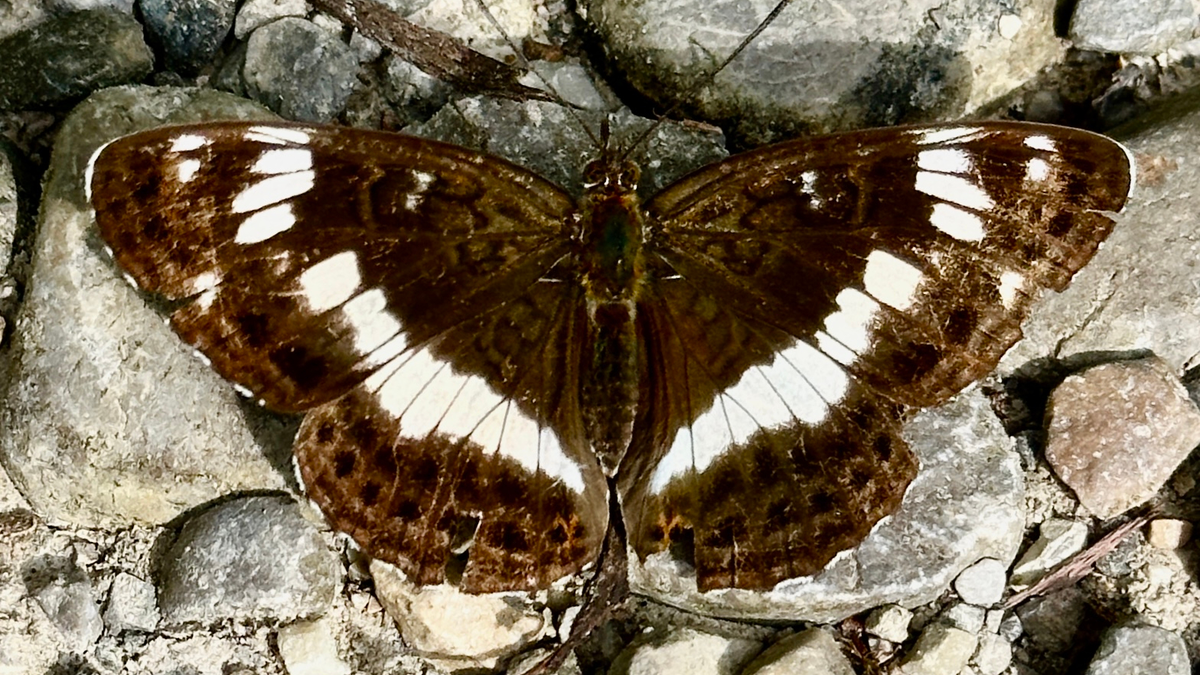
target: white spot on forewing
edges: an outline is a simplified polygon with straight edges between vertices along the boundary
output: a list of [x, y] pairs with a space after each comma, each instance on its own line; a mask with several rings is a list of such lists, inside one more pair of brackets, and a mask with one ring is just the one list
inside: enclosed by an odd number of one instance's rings
[[917, 129], [912, 132], [917, 136], [916, 142], [921, 145], [929, 145], [945, 143], [952, 141], [960, 141], [979, 132], [979, 127], [965, 127], [940, 127], [921, 129]]
[[380, 407], [395, 416], [401, 416], [427, 383], [443, 368], [444, 364], [434, 360], [427, 350], [421, 350], [412, 354], [406, 359], [398, 359], [383, 367], [364, 382], [365, 389], [375, 392]]
[[192, 277], [190, 290], [191, 294], [200, 294], [216, 287], [221, 278], [217, 272], [212, 271], [208, 271]]
[[1027, 161], [1025, 169], [1025, 180], [1031, 182], [1043, 182], [1050, 176], [1051, 170], [1050, 164], [1041, 158], [1033, 157]]
[[254, 213], [247, 217], [240, 225], [234, 239], [235, 243], [244, 245], [262, 242], [274, 236], [291, 228], [296, 222], [296, 217], [290, 202], [273, 206]]
[[311, 136], [306, 132], [300, 129], [265, 126], [250, 127], [244, 137], [249, 140], [281, 145], [290, 144], [305, 145], [311, 141]]
[[1004, 305], [1009, 308], [1012, 308], [1018, 295], [1023, 289], [1025, 280], [1024, 276], [1017, 272], [1011, 271], [1006, 271], [1001, 274], [998, 290], [999, 294]]
[[915, 186], [918, 191], [942, 200], [978, 210], [985, 210], [991, 208], [994, 203], [984, 190], [970, 180], [961, 176], [938, 173], [927, 171], [918, 171], [916, 175]]
[[178, 178], [179, 182], [183, 183], [187, 183], [191, 181], [199, 171], [202, 165], [200, 161], [196, 159], [184, 159], [177, 164]]
[[232, 213], [243, 213], [256, 210], [295, 197], [311, 190], [315, 181], [315, 173], [309, 170], [271, 176], [245, 187], [234, 197], [231, 207]]
[[862, 354], [869, 345], [869, 330], [879, 309], [878, 302], [857, 289], [847, 288], [840, 292], [836, 298], [838, 310], [827, 316], [823, 324], [826, 332], [840, 344], [857, 354]]
[[985, 235], [985, 230], [982, 220], [975, 214], [948, 203], [940, 202], [934, 204], [930, 216], [930, 223], [939, 230], [961, 241], [981, 242]]
[[374, 368], [379, 367], [393, 360], [407, 349], [408, 345], [406, 336], [402, 331], [373, 351], [369, 355], [363, 362], [363, 366], [369, 368]]
[[577, 462], [566, 455], [557, 434], [551, 428], [543, 427], [539, 433], [538, 468], [545, 474], [553, 478], [557, 478], [569, 488], [577, 493], [583, 493], [585, 489], [585, 483], [581, 466]]
[[1024, 145], [1030, 148], [1050, 152], [1054, 152], [1058, 149], [1055, 140], [1045, 135], [1033, 135], [1028, 137], [1024, 141]]
[[[452, 401], [443, 402], [445, 413], [439, 413], [441, 420], [436, 422], [439, 431], [457, 437], [465, 437], [475, 431], [482, 421], [501, 405], [502, 399], [498, 394], [494, 393], [481, 377], [464, 377], [463, 385]], [[483, 446], [489, 451], [494, 450], [499, 440], [500, 426], [487, 436], [496, 435]], [[474, 439], [481, 442], [482, 435]], [[439, 375], [448, 372], [444, 369]]]
[[[422, 438], [437, 429], [449, 435], [461, 437], [470, 433], [471, 428], [444, 428], [439, 426], [449, 406], [468, 384], [470, 378], [458, 374], [447, 364], [438, 361], [440, 366], [435, 376], [428, 380], [424, 387], [411, 403], [401, 417], [400, 425], [403, 434], [417, 438]], [[403, 377], [405, 369], [402, 369], [396, 377]], [[485, 446], [489, 451], [493, 448]]]
[[195, 134], [183, 134], [174, 138], [169, 149], [172, 152], [178, 153], [194, 151], [210, 144], [211, 140], [203, 136]]
[[885, 251], [876, 249], [867, 256], [863, 278], [863, 282], [866, 293], [881, 302], [898, 310], [907, 310], [916, 298], [916, 291], [924, 277], [921, 270]]
[[945, 173], [954, 173], [963, 174], [970, 173], [973, 165], [969, 155], [963, 150], [959, 148], [938, 148], [919, 151], [917, 158], [917, 164], [919, 168], [924, 170]]
[[311, 151], [305, 148], [282, 148], [280, 149], [271, 149], [264, 151], [251, 167], [253, 173], [274, 175], [278, 174], [293, 173], [313, 169], [313, 156]]
[[326, 311], [342, 304], [353, 296], [361, 284], [361, 277], [356, 253], [349, 251], [344, 251], [319, 262], [306, 269], [298, 277], [299, 291], [311, 310], [318, 312]]
[[375, 287], [345, 302], [341, 310], [352, 327], [354, 347], [359, 354], [372, 353], [399, 333], [402, 328], [397, 318], [388, 310], [386, 297], [381, 289]]

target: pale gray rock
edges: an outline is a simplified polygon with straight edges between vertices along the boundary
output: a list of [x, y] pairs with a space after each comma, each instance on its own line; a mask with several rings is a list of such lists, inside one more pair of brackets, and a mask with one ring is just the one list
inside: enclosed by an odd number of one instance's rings
[[342, 111], [357, 82], [358, 61], [353, 51], [335, 36], [304, 19], [285, 17], [268, 24], [253, 32], [248, 40], [243, 73], [247, 93], [254, 99], [288, 119], [315, 122], [329, 122]]
[[985, 618], [985, 610], [981, 607], [965, 603], [956, 603], [942, 611], [941, 620], [946, 624], [973, 634], [978, 633], [983, 629]]
[[256, 29], [273, 21], [285, 17], [296, 17], [303, 18], [307, 11], [307, 0], [247, 0], [237, 11], [233, 29], [235, 37], [240, 40], [244, 38]]
[[994, 605], [1000, 601], [1007, 582], [1007, 566], [1000, 561], [993, 558], [984, 558], [962, 571], [955, 580], [954, 587], [960, 598], [971, 605], [986, 606]]
[[1075, 6], [1071, 19], [1068, 36], [1077, 48], [1128, 54], [1156, 54], [1191, 38], [1196, 27], [1196, 8], [1190, 0], [1080, 0]]
[[53, 13], [59, 14], [100, 9], [109, 9], [126, 14], [133, 14], [134, 0], [45, 0], [46, 8]]
[[554, 630], [548, 612], [541, 612], [519, 594], [467, 594], [448, 584], [421, 587], [411, 583], [394, 567], [379, 561], [371, 561], [370, 567], [376, 594], [384, 608], [396, 623], [405, 641], [413, 651], [448, 670], [476, 668], [493, 669]]
[[191, 73], [199, 70], [211, 61], [232, 29], [236, 11], [236, 0], [140, 0], [139, 5], [146, 30], [153, 43], [159, 47], [165, 59], [165, 65], [170, 69]]
[[707, 120], [729, 120], [738, 127], [726, 131], [758, 142], [783, 135], [938, 119], [954, 119], [1010, 90], [1061, 56], [1062, 47], [1055, 38], [1053, 4], [1029, 0], [998, 4], [985, 0], [956, 0], [937, 4], [860, 0], [832, 3], [815, 0], [796, 1], [712, 82], [708, 77], [776, 3], [772, 0], [698, 0], [644, 1], [591, 0], [583, 4], [588, 19], [605, 42], [607, 53], [631, 84], [666, 109], [678, 101]]
[[898, 672], [904, 675], [956, 675], [961, 672], [975, 652], [978, 644], [978, 639], [974, 634], [939, 622], [935, 622], [927, 626], [921, 633], [911, 651], [901, 663]]
[[84, 653], [94, 645], [103, 631], [104, 625], [93, 587], [85, 571], [70, 558], [48, 555], [43, 555], [31, 561], [22, 572], [27, 591], [58, 630], [64, 647], [69, 652]]
[[1111, 518], [1151, 499], [1200, 442], [1200, 412], [1168, 365], [1156, 358], [1136, 361], [1099, 365], [1067, 378], [1052, 392], [1047, 408], [1047, 437], [1046, 458], [1057, 475], [1072, 489], [1086, 508], [1101, 518]]
[[744, 669], [740, 675], [854, 675], [854, 670], [839, 644], [827, 628], [810, 628], [780, 640], [766, 649]]
[[644, 565], [631, 555], [631, 583], [634, 591], [691, 611], [725, 618], [830, 622], [889, 603], [914, 606], [936, 599], [964, 569], [983, 558], [1012, 561], [1024, 532], [1023, 476], [1010, 439], [997, 422], [988, 400], [973, 387], [940, 408], [923, 411], [906, 427], [905, 438], [918, 456], [922, 467], [896, 513], [880, 522], [858, 547], [838, 555], [823, 571], [812, 577], [783, 582], [770, 591], [756, 592], [728, 589], [698, 593], [693, 570], [666, 554], [648, 557]]
[[126, 631], [152, 632], [157, 626], [161, 617], [157, 602], [157, 590], [153, 584], [130, 574], [122, 572], [113, 579], [103, 617], [105, 625], [110, 633], [115, 634]]
[[297, 504], [287, 496], [258, 496], [235, 499], [211, 508], [187, 520], [164, 557], [161, 575], [160, 605], [167, 625], [206, 624], [229, 620], [255, 620], [288, 621], [319, 616], [326, 611], [340, 586], [341, 568], [337, 557], [328, 547], [314, 525], [303, 516]]
[[1181, 548], [1191, 540], [1193, 526], [1190, 521], [1175, 519], [1161, 518], [1153, 520], [1149, 523], [1147, 539], [1149, 544], [1157, 548], [1172, 550]]
[[336, 628], [330, 621], [323, 619], [296, 622], [280, 628], [277, 635], [277, 642], [279, 653], [284, 662], [288, 675], [351, 675], [351, 668], [339, 656], [336, 642], [333, 632]]
[[209, 91], [134, 87], [96, 93], [64, 122], [47, 172], [37, 237], [33, 243], [33, 279], [19, 312], [6, 365], [10, 372], [5, 396], [0, 401], [0, 451], [10, 475], [36, 512], [49, 522], [99, 528], [170, 521], [189, 508], [236, 490], [284, 488], [290, 473], [290, 427], [247, 406], [220, 377], [199, 361], [104, 256], [84, 194], [83, 171], [89, 157], [103, 142], [138, 129], [217, 116], [267, 119], [269, 114], [244, 100]]
[[1012, 662], [1013, 658], [1012, 644], [1006, 639], [998, 635], [986, 633], [979, 636], [979, 645], [971, 661], [980, 675], [999, 675], [1005, 671]]
[[909, 625], [913, 618], [913, 613], [906, 608], [896, 605], [887, 605], [871, 611], [865, 622], [865, 627], [868, 633], [884, 639], [894, 643], [902, 643], [908, 639], [909, 631]]
[[1088, 667], [1085, 675], [1187, 675], [1192, 672], [1184, 640], [1174, 632], [1148, 625], [1128, 625], [1111, 628], [1102, 637], [1100, 646]]
[[1038, 537], [1013, 567], [1011, 581], [1014, 586], [1027, 586], [1032, 584], [1085, 547], [1088, 534], [1087, 526], [1080, 521], [1054, 518], [1040, 524]]
[[728, 638], [687, 628], [645, 635], [636, 640], [615, 659], [609, 671], [614, 675], [658, 675], [664, 673], [675, 673], [691, 675], [733, 675], [740, 672], [762, 649], [762, 644], [752, 640]]

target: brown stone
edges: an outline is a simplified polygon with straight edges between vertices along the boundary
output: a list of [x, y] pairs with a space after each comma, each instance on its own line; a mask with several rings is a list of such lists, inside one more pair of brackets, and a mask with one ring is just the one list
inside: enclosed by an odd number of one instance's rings
[[1200, 442], [1200, 412], [1170, 368], [1156, 357], [1137, 361], [1099, 365], [1067, 378], [1052, 394], [1047, 409], [1047, 459], [1058, 476], [1073, 490], [1085, 507], [1099, 517], [1113, 517], [1150, 499]]

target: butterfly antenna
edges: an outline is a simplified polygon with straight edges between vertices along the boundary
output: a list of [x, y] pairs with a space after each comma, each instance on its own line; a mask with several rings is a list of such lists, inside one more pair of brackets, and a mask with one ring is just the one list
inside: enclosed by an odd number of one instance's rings
[[515, 42], [492, 13], [483, 0], [475, 0], [475, 3], [490, 23], [502, 37], [505, 43], [513, 52], [518, 62], [527, 72], [532, 73], [537, 80], [559, 101], [564, 103], [564, 107], [577, 122], [597, 147], [604, 147], [601, 142], [577, 112], [574, 106], [566, 102], [549, 81], [537, 70], [533, 66], [531, 62], [525, 55], [523, 51]]
[[[759, 36], [793, 0], [780, 0], [771, 11], [739, 44], [705, 79], [710, 82], [747, 48], [749, 44]], [[634, 148], [638, 147], [644, 142], [657, 130], [659, 126], [681, 109], [683, 102], [677, 102], [659, 117], [652, 124], [629, 145], [621, 159], [627, 159]]]

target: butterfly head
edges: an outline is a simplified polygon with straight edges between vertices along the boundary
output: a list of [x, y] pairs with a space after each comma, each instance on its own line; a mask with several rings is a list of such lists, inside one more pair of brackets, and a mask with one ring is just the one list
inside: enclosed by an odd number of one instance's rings
[[605, 156], [587, 163], [583, 173], [583, 186], [588, 192], [605, 193], [616, 193], [621, 192], [628, 193], [636, 191], [640, 175], [640, 169], [632, 161], [614, 156], [606, 151]]

